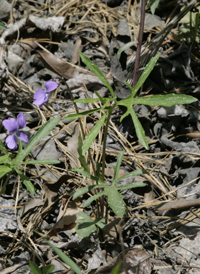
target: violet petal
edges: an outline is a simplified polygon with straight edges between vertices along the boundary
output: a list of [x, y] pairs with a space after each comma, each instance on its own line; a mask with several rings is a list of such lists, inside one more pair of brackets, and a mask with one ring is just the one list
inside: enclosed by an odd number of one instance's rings
[[14, 118], [11, 118], [4, 120], [2, 123], [5, 128], [11, 132], [16, 131], [18, 129], [18, 125], [16, 120]]
[[54, 90], [58, 87], [58, 84], [55, 82], [50, 80], [46, 82], [45, 81], [46, 88], [46, 92], [48, 92], [48, 93]]
[[21, 129], [23, 128], [26, 127], [26, 119], [23, 113], [20, 113], [17, 117], [17, 122], [20, 130]]
[[6, 140], [5, 141], [7, 145], [8, 148], [11, 149], [17, 149], [18, 145], [17, 139], [14, 133], [10, 135], [6, 138]]
[[18, 131], [17, 133], [17, 137], [22, 141], [26, 143], [30, 142], [29, 141], [28, 136], [22, 131]]
[[41, 97], [45, 95], [46, 94], [46, 90], [42, 89], [40, 89], [34, 93], [33, 98], [36, 100]]
[[48, 101], [49, 97], [49, 95], [45, 93], [42, 94], [41, 92], [37, 97], [38, 98], [33, 98], [36, 99], [33, 103], [34, 105], [38, 105], [39, 107], [43, 106], [44, 103]]

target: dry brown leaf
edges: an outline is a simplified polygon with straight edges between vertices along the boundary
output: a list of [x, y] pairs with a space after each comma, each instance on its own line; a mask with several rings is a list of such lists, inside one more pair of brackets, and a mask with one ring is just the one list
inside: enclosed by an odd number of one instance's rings
[[190, 209], [188, 208], [200, 206], [200, 200], [198, 199], [194, 199], [192, 200], [178, 200], [174, 201], [164, 202], [156, 208], [157, 211], [170, 210], [174, 209], [183, 210]]
[[45, 195], [44, 208], [45, 208], [51, 204], [56, 196], [57, 196], [60, 186], [68, 180], [76, 177], [69, 175], [64, 175], [60, 177], [59, 180], [54, 183], [47, 183], [43, 184], [43, 189], [45, 193]]
[[35, 199], [32, 199], [21, 208], [20, 208], [19, 212], [20, 216], [22, 216], [31, 209], [36, 208], [34, 207], [38, 207], [42, 205], [43, 205], [44, 201], [43, 200], [34, 198]]
[[73, 78], [77, 77], [79, 73], [77, 69], [72, 65], [55, 56], [55, 55], [50, 52], [46, 50], [37, 50], [36, 52], [38, 53], [38, 57], [43, 63], [45, 67], [63, 77], [67, 79]]
[[69, 196], [64, 196], [62, 200], [62, 206], [60, 207], [60, 211], [57, 219], [57, 223], [56, 223], [48, 234], [50, 237], [55, 236], [56, 236], [58, 232], [66, 230], [72, 230], [74, 229], [76, 225], [75, 221], [77, 221], [75, 220], [82, 217], [76, 215], [76, 213], [78, 213], [82, 210], [78, 209], [78, 205], [80, 204], [79, 199], [78, 197], [75, 201], [70, 201], [70, 208], [67, 208], [65, 212], [65, 205], [69, 199]]

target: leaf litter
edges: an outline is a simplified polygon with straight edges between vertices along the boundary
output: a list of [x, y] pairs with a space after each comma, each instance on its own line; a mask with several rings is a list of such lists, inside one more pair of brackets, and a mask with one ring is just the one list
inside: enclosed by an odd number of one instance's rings
[[[109, 92], [102, 82], [87, 69], [80, 61], [78, 51], [84, 52], [99, 67], [115, 90], [118, 99], [127, 97], [129, 92], [120, 81], [128, 80], [131, 84], [139, 21], [138, 5], [132, 1], [63, 1], [47, 2], [36, 1], [31, 4], [21, 0], [11, 6], [10, 1], [4, 1], [0, 18], [7, 25], [7, 29], [1, 31], [0, 46], [0, 82], [1, 86], [0, 101], [1, 121], [10, 116], [15, 117], [22, 110], [27, 119], [27, 125], [31, 135], [50, 117], [60, 116], [61, 120], [57, 127], [46, 140], [42, 140], [45, 145], [34, 149], [27, 160], [39, 159], [45, 159], [45, 151], [55, 159], [59, 159], [61, 164], [53, 166], [27, 165], [22, 167], [22, 172], [31, 179], [37, 191], [34, 197], [21, 187], [17, 188], [18, 180], [16, 175], [11, 176], [5, 194], [0, 197], [0, 252], [1, 256], [0, 269], [1, 273], [17, 273], [30, 270], [28, 263], [34, 260], [33, 251], [38, 254], [37, 261], [38, 265], [49, 262], [55, 265], [54, 273], [69, 269], [56, 257], [52, 260], [54, 253], [34, 231], [41, 231], [58, 247], [79, 265], [83, 272], [94, 273], [110, 273], [118, 261], [123, 261], [119, 273], [185, 273], [198, 273], [200, 266], [200, 260], [198, 252], [199, 242], [199, 165], [199, 102], [186, 106], [164, 107], [138, 106], [134, 107], [145, 130], [148, 140], [150, 150], [146, 151], [137, 141], [131, 119], [127, 116], [121, 124], [119, 120], [125, 111], [120, 107], [112, 114], [109, 125], [106, 152], [106, 165], [105, 176], [109, 185], [113, 176], [118, 154], [124, 149], [123, 164], [119, 171], [123, 175], [137, 168], [147, 170], [148, 174], [123, 180], [122, 185], [140, 181], [148, 185], [144, 188], [120, 190], [126, 204], [126, 213], [122, 227], [110, 208], [108, 212], [108, 224], [95, 222], [97, 218], [92, 204], [83, 209], [83, 204], [93, 193], [84, 194], [77, 202], [71, 201], [73, 193], [81, 186], [92, 185], [92, 181], [69, 169], [80, 166], [79, 156], [76, 152], [78, 147], [78, 136], [77, 121], [62, 119], [75, 111], [69, 88], [71, 89], [74, 99], [85, 98], [96, 98], [95, 90], [103, 97]], [[144, 47], [141, 62], [141, 67], [145, 66], [148, 61], [158, 50], [162, 55], [139, 95], [167, 94], [171, 92], [188, 94], [198, 97], [199, 86], [199, 42], [193, 47], [184, 41], [178, 39], [177, 29], [178, 23], [197, 1], [193, 0], [182, 9], [182, 1], [165, 3], [161, 0], [155, 16], [148, 10], [146, 15]], [[32, 105], [34, 92], [41, 88], [43, 82], [59, 77], [62, 82], [56, 95], [40, 109]], [[101, 162], [103, 133], [101, 129], [90, 149], [93, 162]], [[86, 135], [104, 114], [93, 113], [81, 120]], [[92, 102], [84, 106], [79, 103], [80, 112], [98, 107], [100, 103]], [[88, 237], [80, 238], [83, 233], [85, 220], [91, 224]], [[128, 42], [134, 42], [123, 51], [119, 60], [115, 58], [118, 50]], [[6, 137], [5, 130], [1, 127], [0, 138], [3, 142]], [[83, 216], [85, 212], [90, 215], [90, 219], [79, 219], [77, 213]], [[78, 224], [79, 228], [78, 236], [73, 228]], [[93, 166], [86, 155], [88, 166]], [[101, 230], [101, 225], [105, 225], [105, 229]], [[166, 12], [163, 16], [163, 8]]]

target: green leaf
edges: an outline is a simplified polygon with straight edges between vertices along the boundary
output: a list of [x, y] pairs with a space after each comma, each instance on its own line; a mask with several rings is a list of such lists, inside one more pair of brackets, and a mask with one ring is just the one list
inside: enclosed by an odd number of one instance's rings
[[169, 107], [180, 104], [189, 104], [194, 102], [198, 100], [197, 99], [191, 96], [182, 94], [169, 94], [165, 95], [157, 95], [146, 97], [133, 98], [133, 104], [139, 105], [143, 105], [156, 106], [156, 105], [165, 107]]
[[133, 188], [144, 187], [146, 186], [146, 184], [142, 182], [136, 182], [131, 184], [119, 186], [115, 187], [118, 189], [116, 190], [121, 190]]
[[100, 192], [99, 193], [92, 196], [84, 202], [84, 207], [86, 207], [90, 204], [95, 200], [106, 194], [106, 191], [105, 190]]
[[106, 77], [105, 77], [101, 71], [88, 57], [83, 54], [84, 53], [79, 52], [79, 54], [83, 63], [86, 64], [89, 69], [104, 83], [111, 93], [113, 97], [113, 98], [111, 99], [116, 100], [115, 98], [116, 98], [113, 90], [109, 83], [109, 82]]
[[77, 99], [73, 101], [76, 103], [80, 103], [84, 104], [87, 103], [91, 103], [100, 101], [100, 99], [98, 98], [87, 98], [85, 99]]
[[15, 160], [14, 166], [17, 167], [20, 165], [23, 160], [29, 153], [38, 143], [39, 141], [49, 135], [50, 131], [59, 123], [60, 119], [60, 117], [56, 117], [56, 118], [51, 119], [43, 125], [31, 139], [24, 149], [25, 150], [22, 150], [20, 154], [18, 154]]
[[0, 178], [1, 178], [8, 173], [12, 171], [13, 170], [9, 167], [5, 165], [1, 165], [0, 168]]
[[42, 274], [42, 272], [40, 268], [39, 268], [35, 262], [29, 262], [29, 265], [31, 269], [34, 274]]
[[26, 164], [24, 165], [30, 164], [34, 164], [32, 165], [38, 164], [42, 164], [40, 165], [47, 164], [59, 164], [60, 162], [60, 161], [53, 159], [44, 159], [42, 160], [32, 160], [23, 162], [20, 164]]
[[[111, 274], [119, 274], [120, 273], [119, 270], [120, 272], [120, 267], [122, 262], [120, 261], [119, 261], [116, 266], [112, 269]], [[145, 273], [144, 272], [144, 274], [145, 274]]]
[[27, 176], [25, 175], [19, 170], [15, 168], [16, 173], [18, 173], [20, 177], [23, 182], [23, 183], [29, 191], [33, 194], [35, 194], [35, 189], [33, 185]]
[[125, 44], [125, 45], [120, 48], [117, 52], [117, 58], [120, 59], [121, 55], [122, 52], [128, 49], [134, 45], [136, 45], [136, 42], [134, 41], [132, 41]]
[[114, 169], [114, 177], [112, 183], [112, 185], [115, 185], [117, 183], [117, 179], [119, 171], [123, 157], [124, 153], [124, 151], [121, 151], [118, 156], [117, 163], [116, 162], [116, 167]]
[[88, 174], [90, 172], [89, 167], [87, 163], [86, 159], [84, 155], [82, 155], [82, 147], [83, 145], [81, 136], [79, 133], [78, 142], [78, 149], [77, 149], [79, 156], [79, 158], [78, 158], [81, 164], [81, 165], [84, 169], [84, 172], [85, 170]]
[[159, 0], [151, 0], [150, 7], [151, 13], [154, 14], [157, 7], [159, 3]]
[[2, 141], [0, 139], [0, 149], [4, 154], [8, 154], [8, 152]]
[[79, 113], [74, 114], [70, 114], [67, 116], [62, 119], [69, 119], [69, 120], [73, 119], [77, 119], [90, 114], [100, 111], [102, 108], [98, 108], [96, 109], [90, 110]]
[[135, 112], [131, 106], [129, 109], [128, 109], [132, 118], [136, 132], [136, 134], [139, 140], [144, 147], [148, 150], [149, 148], [147, 140], [145, 134], [144, 130]]
[[0, 156], [0, 164], [7, 162], [9, 162], [5, 160], [10, 160], [11, 159], [11, 155], [9, 154], [5, 154], [7, 155]]
[[128, 173], [121, 177], [116, 180], [116, 184], [117, 183], [120, 181], [133, 176], [136, 176], [144, 174], [148, 174], [149, 173], [145, 170], [136, 170], [134, 171], [133, 171], [129, 173]]
[[110, 186], [110, 187], [106, 189], [106, 191], [108, 198], [108, 203], [111, 208], [116, 215], [122, 218], [124, 216], [125, 210], [125, 203], [123, 199], [123, 197], [117, 190], [115, 186]]
[[85, 194], [86, 193], [87, 193], [93, 190], [93, 189], [104, 188], [109, 186], [106, 184], [102, 185], [102, 184], [98, 185], [88, 186], [78, 189], [73, 195], [73, 200], [74, 200], [80, 196]]
[[82, 154], [84, 155], [88, 150], [90, 146], [98, 134], [100, 130], [103, 125], [107, 115], [107, 111], [99, 120], [90, 132], [86, 135], [82, 149]]
[[7, 28], [4, 24], [0, 23], [0, 29], [7, 29]]
[[55, 266], [53, 265], [47, 265], [46, 264], [45, 269], [46, 274], [48, 274], [52, 273], [52, 272], [55, 268]]
[[95, 226], [103, 227], [105, 226], [101, 223], [105, 222], [105, 219], [101, 218], [97, 218], [94, 220], [87, 214], [83, 212], [82, 212], [75, 214], [84, 218], [82, 219], [78, 219], [77, 218], [76, 223], [80, 223], [76, 226], [76, 231], [79, 237], [84, 238], [84, 237], [88, 237], [93, 231], [97, 230], [97, 227]]
[[121, 105], [121, 102], [123, 106], [123, 101], [132, 98], [136, 95], [137, 92], [146, 80], [153, 69], [156, 63], [160, 56], [160, 54], [157, 54], [156, 56], [152, 58], [146, 66], [142, 74], [139, 79], [134, 88], [129, 84], [126, 81], [125, 83], [131, 90], [131, 95], [129, 97], [119, 101], [119, 102], [116, 104]]
[[[64, 253], [58, 248], [56, 247], [47, 240], [44, 238], [43, 238], [47, 243], [48, 245], [52, 247], [52, 248], [55, 252], [66, 264], [72, 268], [72, 271], [73, 269], [75, 273], [79, 274], [83, 274], [80, 269], [74, 261], [73, 261]], [[39, 233], [38, 234], [41, 236]]]
[[88, 172], [82, 169], [76, 168], [74, 168], [73, 171], [75, 171], [81, 174], [90, 179], [94, 181], [98, 181], [98, 179], [99, 178], [95, 177]]

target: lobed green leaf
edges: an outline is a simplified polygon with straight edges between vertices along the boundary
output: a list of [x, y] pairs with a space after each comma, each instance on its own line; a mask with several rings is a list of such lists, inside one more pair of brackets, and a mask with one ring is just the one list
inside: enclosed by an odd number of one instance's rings
[[2, 141], [0, 139], [0, 149], [4, 154], [8, 154], [8, 152]]

